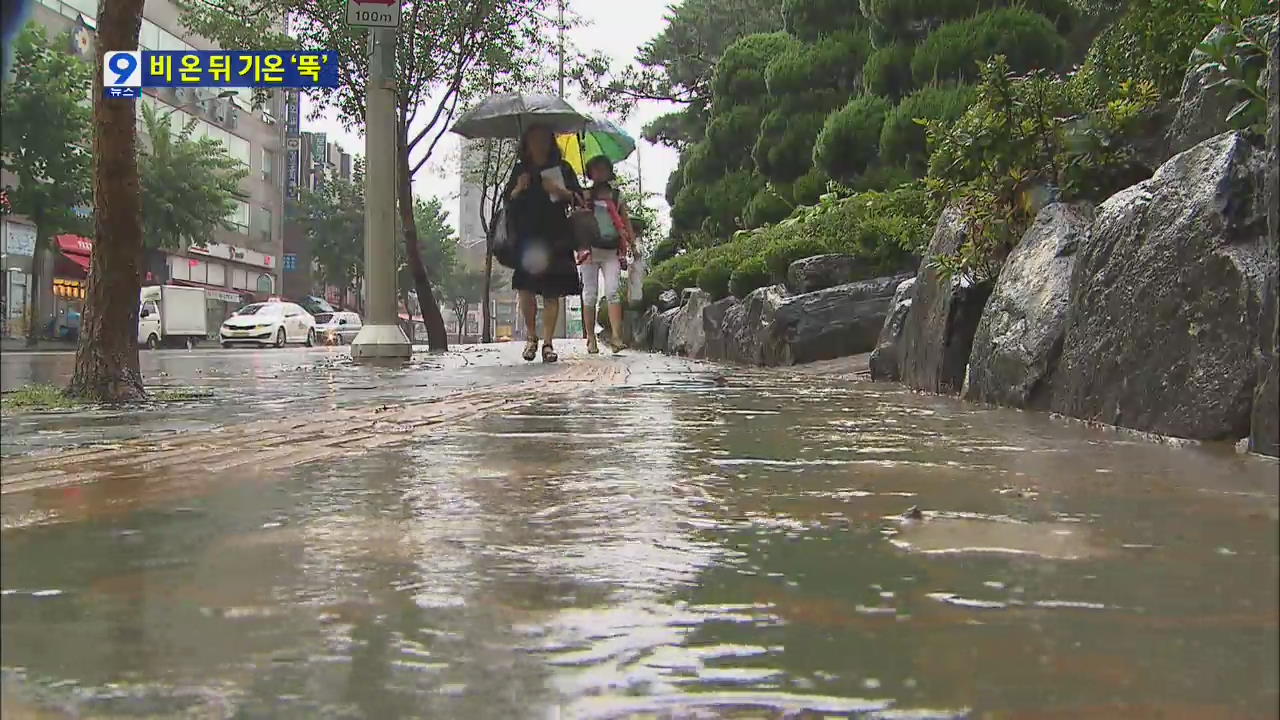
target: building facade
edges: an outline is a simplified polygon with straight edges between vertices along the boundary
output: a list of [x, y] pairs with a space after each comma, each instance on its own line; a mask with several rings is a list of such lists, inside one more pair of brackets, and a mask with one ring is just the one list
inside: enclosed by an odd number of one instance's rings
[[321, 287], [310, 242], [301, 226], [292, 215], [294, 202], [302, 193], [321, 191], [326, 183], [336, 179], [351, 180], [355, 162], [352, 156], [335, 142], [329, 141], [325, 133], [296, 130], [296, 114], [291, 97], [287, 115], [286, 141], [288, 149], [286, 157], [286, 216], [282, 264], [282, 293], [291, 299], [312, 295], [335, 299], [329, 301], [346, 307], [355, 304], [344, 297], [336, 297], [338, 290]]
[[[168, 88], [147, 90], [137, 104], [140, 144], [147, 143], [141, 108], [149, 104], [179, 130], [194, 121], [193, 137], [219, 139], [229, 154], [248, 169], [227, 228], [215, 228], [206, 244], [172, 249], [149, 249], [144, 264], [144, 284], [169, 283], [203, 287], [208, 290], [210, 327], [215, 328], [233, 310], [246, 302], [280, 293], [284, 237], [285, 178], [284, 91], [273, 91], [264, 104], [255, 104], [252, 90], [245, 88]], [[22, 216], [10, 215], [3, 220], [6, 330], [13, 335], [31, 292], [41, 292], [41, 318], [24, 320], [23, 324], [44, 328], [64, 315], [79, 311], [83, 299], [88, 267], [86, 248], [91, 248], [92, 238], [59, 236], [45, 259], [22, 255], [35, 228]], [[68, 51], [93, 62], [97, 0], [36, 0], [30, 20], [44, 26], [50, 38], [71, 32]], [[213, 50], [219, 47], [207, 39], [187, 33], [181, 25], [177, 6], [170, 0], [147, 0], [139, 40], [142, 50]], [[31, 262], [42, 262], [42, 288], [30, 288]], [[5, 176], [4, 185], [15, 181]]]

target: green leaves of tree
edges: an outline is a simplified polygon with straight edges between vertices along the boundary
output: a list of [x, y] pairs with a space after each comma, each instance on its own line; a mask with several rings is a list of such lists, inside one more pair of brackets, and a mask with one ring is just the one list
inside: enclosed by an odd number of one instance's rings
[[[59, 50], [47, 37], [39, 25], [31, 23], [19, 34], [14, 48], [13, 77], [0, 96], [0, 167], [18, 177], [17, 186], [5, 188], [12, 212], [29, 216], [36, 222], [41, 249], [46, 239], [57, 232], [70, 230], [80, 225], [72, 209], [92, 203], [90, 153], [92, 107], [88, 97], [91, 86], [91, 68], [83, 60]], [[65, 37], [59, 41], [64, 46], [68, 41]]]
[[149, 247], [179, 248], [186, 244], [202, 245], [212, 240], [214, 230], [219, 228], [236, 229], [227, 219], [236, 208], [240, 182], [248, 175], [248, 169], [238, 160], [230, 156], [221, 141], [209, 137], [192, 138], [198, 121], [193, 117], [175, 131], [174, 119], [187, 117], [172, 110], [164, 111], [147, 102], [141, 108], [147, 142], [140, 143], [139, 170], [142, 187], [142, 214], [145, 244]]

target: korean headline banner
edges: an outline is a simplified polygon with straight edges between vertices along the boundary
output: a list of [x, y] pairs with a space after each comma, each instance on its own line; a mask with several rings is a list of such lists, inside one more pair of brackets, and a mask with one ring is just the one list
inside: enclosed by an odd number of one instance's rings
[[334, 51], [113, 51], [105, 53], [103, 71], [104, 98], [139, 98], [142, 88], [178, 87], [271, 87], [304, 89], [315, 88], [334, 88], [338, 86], [338, 53]]

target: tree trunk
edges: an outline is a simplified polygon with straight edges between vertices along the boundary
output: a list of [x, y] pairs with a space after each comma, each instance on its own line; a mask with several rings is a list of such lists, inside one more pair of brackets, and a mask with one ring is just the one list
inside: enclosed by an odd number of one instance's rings
[[486, 250], [484, 274], [484, 287], [482, 299], [482, 313], [481, 324], [482, 330], [481, 343], [493, 343], [493, 332], [491, 320], [491, 307], [492, 263], [493, 259], [492, 246], [492, 233], [486, 233]]
[[28, 301], [27, 305], [28, 325], [25, 341], [26, 347], [30, 348], [36, 346], [43, 330], [44, 324], [40, 309], [40, 298], [43, 280], [42, 276], [43, 262], [48, 244], [47, 223], [38, 217], [33, 217], [36, 229], [36, 240], [32, 256], [31, 271], [31, 281], [28, 288]]
[[422, 260], [418, 239], [411, 184], [408, 169], [407, 131], [403, 123], [399, 123], [397, 149], [397, 182], [398, 206], [402, 223], [402, 230], [408, 268], [412, 276], [418, 297], [421, 315], [426, 329], [428, 346], [431, 351], [443, 351], [448, 349], [448, 337], [445, 322], [433, 292], [428, 274]]
[[116, 403], [146, 398], [140, 374], [137, 335], [142, 247], [142, 231], [135, 106], [135, 99], [103, 99], [103, 53], [115, 50], [137, 50], [144, 0], [100, 0], [93, 89], [94, 235], [86, 302], [69, 394], [86, 400]]

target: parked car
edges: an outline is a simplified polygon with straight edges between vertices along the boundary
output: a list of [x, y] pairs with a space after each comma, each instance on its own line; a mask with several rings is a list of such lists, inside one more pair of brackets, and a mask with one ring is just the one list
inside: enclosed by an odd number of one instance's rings
[[283, 347], [290, 343], [302, 343], [309, 347], [316, 343], [315, 319], [300, 306], [294, 303], [274, 301], [246, 305], [238, 310], [221, 325], [220, 340], [223, 347], [245, 344], [251, 345]]
[[165, 345], [184, 345], [188, 348], [194, 347], [200, 340], [208, 339], [205, 289], [199, 288], [166, 285], [141, 287], [140, 292], [140, 305], [137, 337], [140, 345], [152, 349]]
[[350, 344], [359, 333], [362, 327], [362, 321], [359, 315], [353, 312], [337, 311], [315, 315], [316, 326], [315, 331], [318, 339], [324, 344], [333, 345]]

